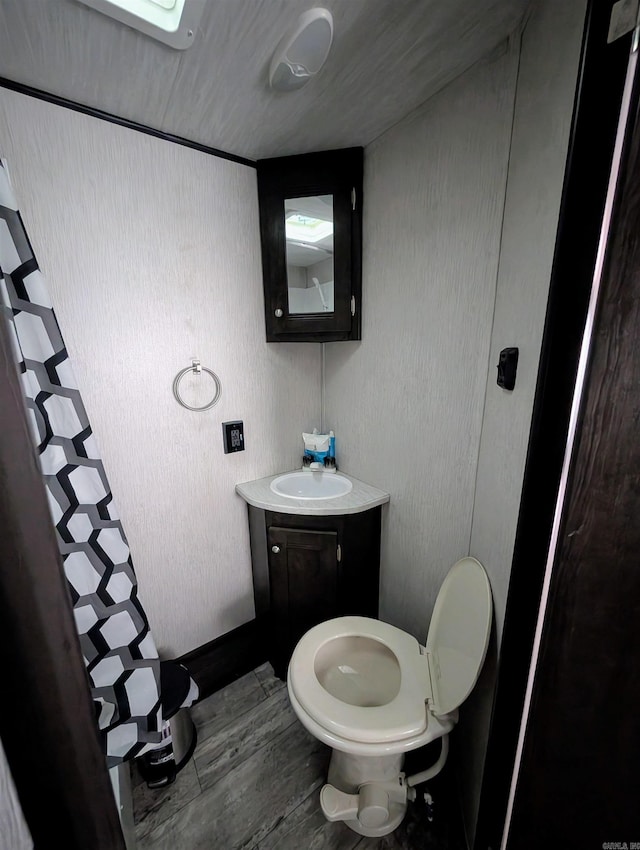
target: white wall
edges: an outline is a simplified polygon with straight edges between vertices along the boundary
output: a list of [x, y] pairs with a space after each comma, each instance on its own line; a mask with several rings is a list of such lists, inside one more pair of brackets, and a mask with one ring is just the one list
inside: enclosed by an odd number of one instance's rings
[[[320, 358], [318, 345], [267, 345], [265, 340], [255, 169], [213, 157], [4, 90], [0, 90], [0, 153], [6, 157], [28, 232], [48, 284], [130, 544], [141, 594], [160, 651], [179, 655], [245, 622], [254, 616], [246, 504], [234, 494], [234, 483], [293, 468], [301, 458], [301, 432], [318, 423], [320, 412]], [[224, 388], [220, 404], [205, 414], [181, 409], [171, 394], [172, 379], [195, 356], [220, 376]], [[246, 452], [223, 455], [221, 421], [244, 419]]]
[[[469, 840], [473, 841], [521, 490], [559, 210], [586, 1], [580, 0], [560, 4], [542, 0], [535, 4], [521, 42], [515, 37], [510, 50], [474, 67], [365, 151], [363, 341], [326, 345], [325, 428], [335, 429], [340, 468], [392, 492], [384, 528], [380, 615], [423, 639], [435, 596], [446, 571], [457, 558], [471, 553], [486, 566], [494, 594], [495, 636], [481, 680], [463, 709], [455, 738], [464, 818]], [[515, 392], [503, 392], [495, 383], [499, 350], [514, 345], [521, 349]]]
[[313, 286], [312, 278], [316, 277], [321, 285], [334, 280], [334, 258], [331, 256], [305, 268], [307, 282], [307, 286]]
[[33, 844], [29, 829], [24, 818], [11, 773], [1, 741], [0, 742], [0, 850], [31, 850]]
[[384, 523], [381, 574], [381, 616], [424, 641], [436, 593], [449, 567], [469, 551], [476, 466], [481, 427], [494, 300], [518, 53], [503, 46], [501, 50], [448, 86], [416, 113], [366, 149], [364, 190], [363, 323], [362, 342], [327, 344], [324, 428], [335, 429], [339, 468], [390, 492], [391, 498]]
[[109, 769], [109, 775], [113, 790], [115, 803], [117, 808], [121, 827], [126, 847], [126, 850], [136, 850], [135, 829], [135, 822], [131, 775], [131, 766], [129, 762], [125, 762]]
[[[492, 334], [471, 541], [471, 550], [487, 565], [493, 589], [497, 631], [501, 636], [530, 426], [563, 183], [586, 6], [586, 0], [568, 0], [560, 4], [545, 0], [536, 4], [523, 35], [506, 200], [495, 314]], [[502, 347], [519, 346], [517, 382], [513, 393], [496, 386], [496, 367]]]
[[[495, 312], [488, 367], [485, 406], [478, 464], [470, 550], [485, 566], [492, 584], [497, 645], [501, 638], [517, 522], [560, 205], [586, 5], [586, 0], [567, 0], [561, 4], [548, 0], [537, 2], [523, 34], [507, 188]], [[461, 758], [460, 773], [463, 803], [468, 832], [473, 836], [493, 695], [494, 678], [490, 667], [463, 709], [456, 737]], [[501, 348], [518, 345], [520, 351], [516, 387], [511, 393], [496, 386], [496, 366]]]
[[319, 290], [313, 285], [305, 288], [293, 287], [289, 287], [288, 292], [288, 308], [291, 313], [319, 313], [324, 311], [326, 305], [326, 311], [332, 311], [334, 306], [334, 288], [333, 281], [328, 283], [320, 284], [321, 296]]

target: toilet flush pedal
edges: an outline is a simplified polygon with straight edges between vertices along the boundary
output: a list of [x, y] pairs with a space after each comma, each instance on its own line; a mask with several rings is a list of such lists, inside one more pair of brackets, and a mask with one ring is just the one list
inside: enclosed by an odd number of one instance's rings
[[[344, 821], [353, 829], [361, 834], [371, 836], [380, 836], [392, 830], [402, 821], [408, 802], [416, 801], [417, 795], [416, 786], [428, 781], [441, 772], [447, 760], [449, 749], [448, 734], [441, 736], [441, 752], [435, 763], [430, 768], [407, 777], [402, 771], [393, 781], [362, 783], [355, 794], [344, 792], [329, 784], [324, 785], [320, 794], [321, 808], [328, 821]], [[433, 799], [427, 790], [424, 794], [428, 820], [433, 821]]]
[[328, 821], [356, 821], [366, 830], [376, 830], [384, 827], [392, 817], [396, 817], [399, 807], [403, 813], [407, 803], [407, 798], [415, 797], [415, 791], [405, 784], [404, 774], [400, 774], [397, 782], [375, 782], [362, 784], [356, 794], [348, 794], [329, 784], [323, 786], [320, 796], [321, 808]]

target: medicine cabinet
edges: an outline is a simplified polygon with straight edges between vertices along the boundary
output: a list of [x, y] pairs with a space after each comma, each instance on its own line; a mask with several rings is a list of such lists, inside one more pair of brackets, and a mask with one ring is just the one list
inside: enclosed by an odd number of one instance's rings
[[257, 165], [266, 329], [267, 342], [320, 342], [361, 339], [361, 261], [363, 148], [349, 148], [340, 150], [260, 160]]

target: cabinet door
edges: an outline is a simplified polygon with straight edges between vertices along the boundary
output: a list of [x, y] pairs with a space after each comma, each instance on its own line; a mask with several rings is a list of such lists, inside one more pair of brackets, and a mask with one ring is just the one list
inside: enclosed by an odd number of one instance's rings
[[261, 160], [257, 164], [257, 168], [265, 305], [266, 337], [268, 342], [360, 340], [362, 197], [363, 148], [350, 148], [340, 150]]
[[309, 628], [337, 615], [338, 566], [337, 557], [338, 534], [333, 531], [292, 530], [288, 528], [269, 527], [268, 534], [271, 610], [272, 633], [275, 657], [272, 662], [278, 673], [284, 672], [296, 643]]

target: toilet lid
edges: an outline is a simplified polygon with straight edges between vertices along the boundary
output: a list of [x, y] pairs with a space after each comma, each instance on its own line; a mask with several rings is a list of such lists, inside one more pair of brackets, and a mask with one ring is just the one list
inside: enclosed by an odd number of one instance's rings
[[492, 619], [492, 601], [489, 581], [483, 566], [475, 558], [467, 557], [457, 562], [449, 571], [438, 594], [430, 623], [426, 646], [428, 654], [432, 691], [432, 711], [437, 715], [447, 714], [460, 706], [474, 687], [483, 664], [488, 646]]

